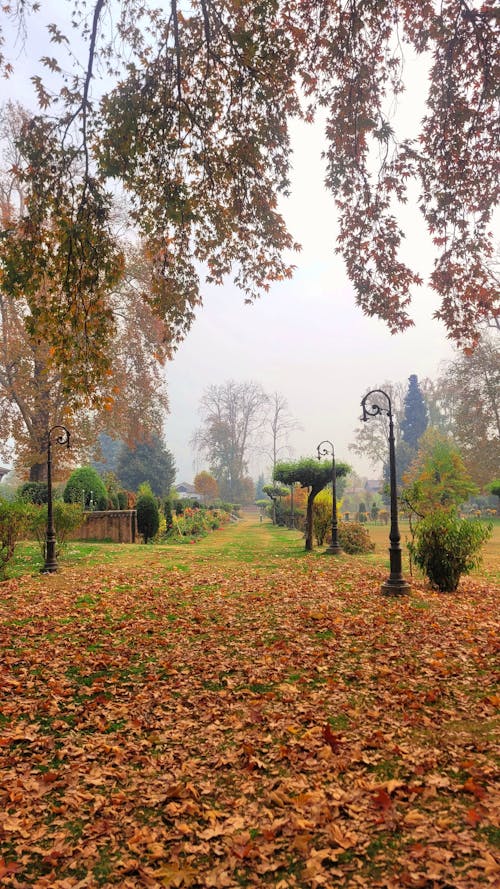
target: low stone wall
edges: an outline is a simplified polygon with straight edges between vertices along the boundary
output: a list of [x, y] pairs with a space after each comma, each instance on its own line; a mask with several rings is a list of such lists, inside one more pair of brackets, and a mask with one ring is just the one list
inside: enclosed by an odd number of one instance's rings
[[136, 510], [109, 510], [105, 511], [85, 512], [85, 522], [68, 537], [74, 540], [107, 540], [120, 543], [135, 543], [137, 538], [137, 531]]

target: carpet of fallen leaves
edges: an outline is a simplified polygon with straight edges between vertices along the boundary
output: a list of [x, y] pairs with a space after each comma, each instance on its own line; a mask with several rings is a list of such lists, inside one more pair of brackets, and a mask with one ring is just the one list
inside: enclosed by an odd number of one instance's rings
[[[0, 753], [3, 782], [0, 816], [0, 882], [7, 887], [61, 889], [107, 886], [131, 887], [363, 887], [461, 889], [498, 885], [498, 704], [498, 625], [495, 620], [498, 591], [479, 579], [463, 581], [457, 594], [443, 597], [416, 583], [407, 600], [386, 599], [379, 592], [387, 572], [356, 557], [248, 557], [243, 562], [220, 558], [201, 543], [173, 568], [156, 549], [150, 563], [63, 570], [59, 575], [8, 581], [0, 586], [2, 624]], [[230, 536], [245, 534], [245, 524], [218, 533]], [[270, 535], [274, 531], [263, 525], [255, 534]]]

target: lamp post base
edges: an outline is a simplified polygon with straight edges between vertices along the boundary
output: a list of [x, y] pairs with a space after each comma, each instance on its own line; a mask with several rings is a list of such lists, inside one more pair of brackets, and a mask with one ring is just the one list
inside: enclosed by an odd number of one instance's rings
[[58, 567], [57, 563], [53, 562], [46, 562], [41, 570], [41, 573], [52, 573], [57, 572], [58, 568]]
[[381, 593], [387, 596], [396, 596], [394, 597], [405, 595], [410, 593], [411, 587], [409, 583], [402, 579], [394, 579], [388, 578], [381, 586]]
[[326, 554], [332, 554], [337, 555], [342, 554], [343, 551], [341, 547], [338, 543], [333, 543], [329, 545], [325, 551]]
[[40, 573], [53, 573], [58, 570], [58, 566], [56, 556], [56, 545], [55, 534], [49, 531], [46, 544], [46, 556], [44, 565]]

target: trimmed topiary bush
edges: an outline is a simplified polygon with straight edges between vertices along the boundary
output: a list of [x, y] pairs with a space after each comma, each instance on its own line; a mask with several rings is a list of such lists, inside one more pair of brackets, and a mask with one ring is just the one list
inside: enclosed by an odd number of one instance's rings
[[480, 550], [485, 541], [491, 536], [493, 526], [482, 524], [479, 520], [461, 519], [448, 512], [438, 510], [421, 520], [416, 527], [414, 541], [409, 544], [410, 553], [414, 561], [427, 577], [432, 585], [442, 592], [452, 592], [456, 590], [461, 576], [470, 573], [481, 561]]
[[159, 529], [159, 509], [155, 498], [152, 493], [143, 492], [139, 496], [136, 504], [138, 532], [143, 536], [145, 544], [154, 538]]
[[103, 481], [95, 469], [89, 466], [78, 468], [72, 472], [64, 490], [63, 498], [66, 503], [79, 503], [86, 509], [92, 508], [107, 510], [108, 494]]
[[362, 524], [355, 522], [341, 522], [338, 527], [338, 537], [340, 545], [345, 553], [350, 554], [371, 553], [375, 548], [375, 544], [371, 539], [367, 529]]

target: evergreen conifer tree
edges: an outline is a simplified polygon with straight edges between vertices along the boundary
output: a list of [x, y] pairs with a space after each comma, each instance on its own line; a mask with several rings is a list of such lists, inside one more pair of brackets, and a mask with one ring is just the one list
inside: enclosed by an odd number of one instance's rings
[[419, 385], [417, 376], [413, 373], [409, 378], [409, 383], [404, 402], [404, 415], [401, 425], [402, 438], [412, 449], [417, 450], [419, 440], [427, 428], [428, 422], [427, 411], [424, 398]]

